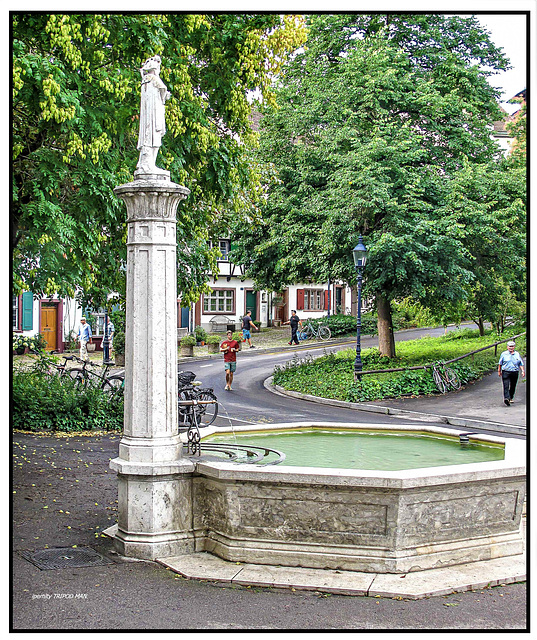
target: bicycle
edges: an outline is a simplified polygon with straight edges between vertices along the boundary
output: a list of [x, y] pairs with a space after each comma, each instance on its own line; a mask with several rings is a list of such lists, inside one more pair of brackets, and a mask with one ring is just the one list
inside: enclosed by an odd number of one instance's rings
[[195, 380], [195, 374], [191, 372], [178, 371], [178, 420], [180, 429], [184, 430], [188, 430], [197, 426], [208, 426], [213, 423], [217, 416], [218, 412], [218, 403], [217, 398], [212, 388], [199, 388], [201, 382]]
[[110, 399], [114, 398], [118, 395], [119, 389], [123, 389], [124, 385], [124, 376], [118, 374], [108, 375], [110, 368], [116, 364], [112, 361], [103, 362], [104, 366], [102, 372], [98, 373], [87, 368], [88, 366], [97, 367], [98, 365], [88, 360], [83, 360], [75, 356], [71, 356], [74, 360], [82, 364], [82, 368], [76, 367], [69, 369], [69, 375], [77, 386], [83, 385], [85, 386], [92, 385], [96, 385], [109, 394]]
[[68, 356], [62, 355], [64, 362], [60, 364], [50, 357], [51, 356], [60, 355], [58, 351], [51, 351], [49, 356], [43, 354], [39, 354], [40, 360], [36, 366], [45, 367], [47, 372], [51, 375], [57, 375], [60, 379], [61, 382], [63, 378], [67, 377], [70, 370], [67, 366], [67, 362], [75, 360], [75, 356]]
[[444, 395], [450, 387], [458, 391], [461, 387], [461, 383], [457, 375], [453, 369], [446, 367], [444, 362], [440, 361], [431, 364], [433, 378], [438, 390]]
[[314, 326], [309, 320], [302, 332], [297, 332], [298, 340], [306, 340], [314, 337], [321, 340], [328, 340], [331, 336], [331, 332], [329, 327], [323, 325], [319, 322]]

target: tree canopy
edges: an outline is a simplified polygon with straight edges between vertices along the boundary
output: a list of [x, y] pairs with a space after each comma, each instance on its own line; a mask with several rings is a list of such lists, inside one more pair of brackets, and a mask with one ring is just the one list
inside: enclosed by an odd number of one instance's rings
[[[488, 82], [489, 75], [509, 63], [475, 19], [434, 15], [361, 15], [309, 16], [307, 45], [286, 67], [276, 94], [280, 109], [266, 108], [263, 118], [260, 157], [272, 166], [278, 180], [269, 186], [263, 208], [263, 222], [242, 230], [230, 258], [246, 265], [259, 286], [278, 290], [289, 284], [311, 278], [318, 283], [337, 278], [352, 284], [356, 279], [351, 252], [361, 232], [370, 253], [365, 275], [365, 293], [376, 300], [379, 319], [379, 343], [382, 353], [394, 356], [395, 349], [391, 332], [390, 300], [410, 296], [433, 308], [465, 299], [478, 274], [472, 247], [477, 245], [481, 228], [465, 220], [466, 211], [453, 206], [453, 199], [471, 173], [473, 183], [501, 162], [500, 149], [490, 137], [492, 122], [501, 118], [497, 91]], [[472, 216], [487, 210], [490, 231], [495, 225], [494, 213], [511, 206], [506, 193], [502, 207], [473, 207]], [[501, 196], [487, 191], [487, 199]]]
[[206, 272], [216, 268], [217, 249], [211, 249], [208, 241], [228, 227], [230, 217], [242, 216], [261, 187], [255, 164], [249, 163], [249, 151], [257, 140], [251, 128], [249, 95], [254, 91], [268, 103], [273, 103], [272, 80], [288, 57], [304, 40], [303, 20], [299, 17], [264, 14], [80, 14], [14, 13], [13, 18], [13, 178], [12, 229], [14, 293], [29, 289], [36, 294], [76, 295], [84, 302], [101, 305], [109, 292], [124, 290], [125, 237], [126, 229], [124, 204], [112, 193], [115, 186], [130, 181], [137, 162], [140, 68], [147, 57], [158, 54], [163, 58], [161, 76], [173, 95], [166, 108], [167, 129], [157, 164], [171, 171], [172, 179], [189, 187], [191, 194], [178, 210], [179, 288], [185, 300], [196, 298], [207, 282]]

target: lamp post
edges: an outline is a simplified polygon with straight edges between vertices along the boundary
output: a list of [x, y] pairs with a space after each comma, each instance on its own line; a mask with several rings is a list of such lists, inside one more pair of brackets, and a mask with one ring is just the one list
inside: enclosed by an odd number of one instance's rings
[[362, 236], [360, 235], [358, 243], [353, 250], [353, 257], [357, 275], [357, 333], [356, 356], [354, 366], [354, 379], [359, 381], [362, 371], [361, 348], [360, 340], [361, 336], [361, 294], [363, 274], [363, 270], [365, 266], [367, 258], [367, 250], [363, 242]]
[[104, 327], [104, 335], [102, 344], [103, 348], [103, 358], [104, 362], [108, 362], [110, 358], [109, 347], [110, 342], [109, 338], [108, 321], [108, 312], [105, 308]]

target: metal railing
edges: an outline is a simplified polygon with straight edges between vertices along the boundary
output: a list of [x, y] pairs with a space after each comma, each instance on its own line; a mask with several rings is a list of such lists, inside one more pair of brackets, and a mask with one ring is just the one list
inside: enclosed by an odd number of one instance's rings
[[[515, 339], [526, 334], [526, 331], [508, 338], [478, 349], [463, 355], [444, 362], [443, 364], [449, 364], [468, 357], [473, 356], [477, 353], [488, 349], [495, 348], [495, 355], [497, 355], [497, 346]], [[433, 364], [427, 364], [410, 367], [403, 367], [390, 369], [370, 370], [365, 370], [361, 372], [361, 375], [397, 372], [404, 371], [426, 369], [431, 368]]]

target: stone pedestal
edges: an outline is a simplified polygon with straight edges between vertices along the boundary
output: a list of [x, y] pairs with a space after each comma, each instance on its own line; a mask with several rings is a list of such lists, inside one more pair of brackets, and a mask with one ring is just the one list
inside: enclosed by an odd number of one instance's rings
[[116, 545], [122, 555], [148, 559], [192, 550], [190, 480], [194, 465], [183, 457], [177, 422], [177, 311], [176, 210], [180, 201], [188, 195], [189, 190], [170, 181], [168, 173], [142, 174], [138, 172], [133, 182], [119, 186], [114, 191], [127, 205], [127, 272], [125, 354], [125, 404], [124, 435], [119, 446], [119, 456], [109, 464], [119, 475], [119, 512]]

